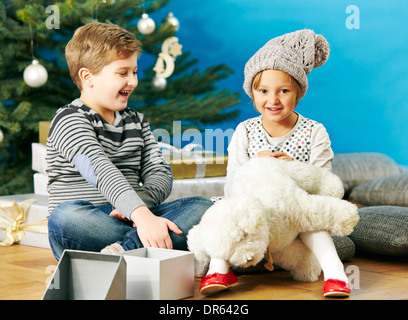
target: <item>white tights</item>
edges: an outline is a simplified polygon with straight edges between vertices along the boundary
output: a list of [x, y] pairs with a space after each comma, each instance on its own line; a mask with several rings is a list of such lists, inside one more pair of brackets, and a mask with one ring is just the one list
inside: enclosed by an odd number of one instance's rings
[[315, 231], [313, 232], [309, 232], [301, 233], [300, 236], [301, 239], [305, 244], [313, 253], [317, 259], [323, 271], [325, 280], [332, 278], [348, 282], [348, 279], [345, 273], [343, 264], [338, 256], [336, 249], [333, 242], [332, 238], [328, 232], [324, 231]]
[[230, 267], [230, 263], [222, 259], [215, 258], [211, 258], [211, 259], [208, 272], [207, 273], [207, 274], [211, 274], [216, 272], [219, 273], [224, 274], [228, 273]]
[[[323, 271], [325, 280], [332, 278], [344, 281], [348, 283], [348, 279], [344, 271], [344, 267], [340, 259], [337, 254], [332, 238], [328, 232], [324, 231], [317, 231], [315, 232], [306, 232], [300, 234], [300, 238], [313, 253], [317, 259]], [[230, 263], [221, 259], [212, 258], [209, 267], [207, 274], [211, 274], [216, 272], [226, 274], [230, 267]]]

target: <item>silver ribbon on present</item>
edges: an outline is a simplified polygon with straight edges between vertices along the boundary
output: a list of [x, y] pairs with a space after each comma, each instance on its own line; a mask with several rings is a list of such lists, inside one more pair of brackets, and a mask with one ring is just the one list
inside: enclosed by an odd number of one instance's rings
[[[183, 160], [184, 163], [189, 164], [195, 163], [197, 166], [195, 178], [201, 178], [205, 177], [206, 167], [206, 162], [203, 156], [206, 152], [201, 145], [191, 143], [187, 145], [180, 149], [166, 143], [160, 142], [158, 144], [164, 156], [165, 155], [171, 155], [175, 159]], [[194, 149], [201, 149], [198, 151]]]

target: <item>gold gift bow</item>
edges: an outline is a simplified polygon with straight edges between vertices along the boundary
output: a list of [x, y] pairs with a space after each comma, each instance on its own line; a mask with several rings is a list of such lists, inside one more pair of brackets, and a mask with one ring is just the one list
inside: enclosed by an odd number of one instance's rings
[[6, 230], [5, 235], [5, 239], [0, 242], [0, 246], [10, 246], [14, 243], [20, 241], [25, 235], [25, 231], [40, 233], [48, 233], [48, 220], [42, 220], [31, 223], [23, 224], [30, 207], [37, 199], [31, 198], [30, 199], [23, 200], [19, 206], [16, 201], [0, 201], [0, 207], [1, 211], [5, 212], [10, 218], [12, 222], [4, 217], [0, 215], [0, 229]]

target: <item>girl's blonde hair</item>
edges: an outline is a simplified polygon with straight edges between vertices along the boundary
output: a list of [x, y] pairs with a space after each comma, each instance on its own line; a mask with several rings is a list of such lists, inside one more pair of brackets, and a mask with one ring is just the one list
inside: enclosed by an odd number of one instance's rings
[[[258, 72], [253, 79], [252, 83], [251, 98], [254, 99], [253, 95], [253, 91], [258, 89], [259, 88], [262, 76], [264, 70], [259, 72]], [[290, 80], [293, 86], [294, 84], [296, 91], [296, 98], [297, 102], [301, 99], [302, 95], [302, 90], [297, 80], [295, 79], [290, 75], [289, 76]]]
[[106, 23], [95, 22], [84, 25], [76, 30], [73, 37], [68, 43], [65, 50], [65, 54], [71, 77], [73, 81], [80, 90], [82, 90], [82, 84], [79, 75], [79, 69], [84, 68], [89, 69], [91, 73], [96, 74], [101, 71], [103, 67], [118, 59], [125, 59], [136, 53], [140, 55], [142, 50], [141, 43], [137, 40], [133, 34], [122, 28], [112, 23]]

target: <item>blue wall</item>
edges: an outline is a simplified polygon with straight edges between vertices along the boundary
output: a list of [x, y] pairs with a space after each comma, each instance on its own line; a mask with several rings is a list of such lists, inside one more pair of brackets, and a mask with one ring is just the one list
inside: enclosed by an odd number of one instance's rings
[[[283, 1], [267, 0], [206, 0], [202, 1], [180, 0], [172, 0], [164, 9], [164, 15], [171, 10], [180, 22], [180, 29], [177, 33], [184, 50], [192, 51], [192, 56], [199, 59], [201, 68], [220, 63], [225, 63], [235, 71], [234, 75], [221, 82], [220, 86], [242, 94], [242, 103], [238, 106], [241, 111], [239, 119], [216, 126], [223, 129], [234, 128], [241, 120], [258, 115], [242, 89], [244, 65], [251, 55], [270, 39], [285, 33], [305, 28], [309, 28], [324, 35], [331, 45], [331, 54], [327, 63], [320, 68], [313, 70], [309, 76], [309, 91], [296, 110], [303, 115], [323, 123], [329, 132], [335, 153], [356, 152], [379, 152], [387, 154], [401, 164], [408, 166], [408, 1], [404, 0], [383, 1], [379, 0], [287, 0]], [[360, 29], [349, 29], [345, 23], [357, 11], [346, 13], [346, 8], [353, 4], [359, 8]]]

